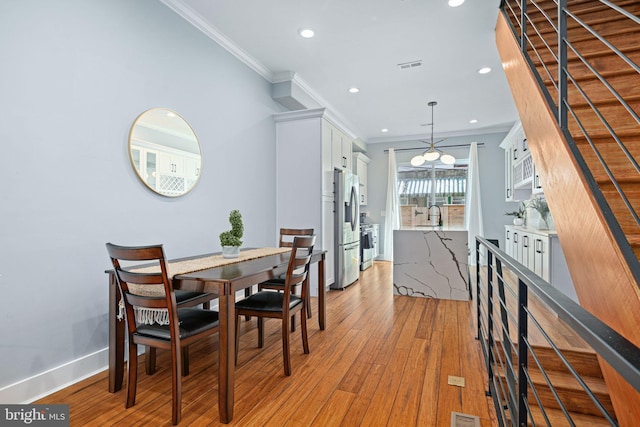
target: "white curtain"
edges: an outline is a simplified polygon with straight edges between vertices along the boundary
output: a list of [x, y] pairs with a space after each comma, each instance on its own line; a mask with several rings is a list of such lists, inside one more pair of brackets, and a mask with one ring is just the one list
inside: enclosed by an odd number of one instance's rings
[[395, 153], [393, 149], [388, 149], [388, 169], [387, 194], [385, 216], [384, 241], [384, 245], [383, 258], [390, 261], [393, 260], [393, 230], [400, 229], [400, 214], [398, 190], [397, 171]]
[[469, 258], [469, 265], [476, 265], [475, 238], [477, 235], [484, 237], [482, 212], [480, 188], [477, 147], [477, 142], [472, 142], [470, 147], [466, 197], [465, 206], [465, 227], [468, 232]]

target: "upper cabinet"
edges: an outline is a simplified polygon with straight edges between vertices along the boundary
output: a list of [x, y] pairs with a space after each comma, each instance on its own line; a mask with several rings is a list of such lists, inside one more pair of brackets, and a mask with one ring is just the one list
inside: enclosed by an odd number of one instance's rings
[[533, 159], [529, 150], [527, 139], [520, 122], [517, 122], [509, 132], [503, 141], [499, 146], [505, 150], [505, 201], [520, 201], [529, 199], [532, 193], [538, 193], [542, 192], [542, 188], [539, 177], [536, 173]]
[[353, 165], [353, 173], [357, 175], [359, 179], [360, 201], [360, 205], [367, 205], [368, 199], [368, 187], [367, 178], [368, 168], [368, 164], [371, 160], [367, 156], [362, 153], [358, 152], [353, 154], [352, 167]]
[[352, 139], [336, 127], [330, 124], [329, 125], [331, 132], [331, 139], [332, 161], [333, 167], [337, 169], [352, 170]]

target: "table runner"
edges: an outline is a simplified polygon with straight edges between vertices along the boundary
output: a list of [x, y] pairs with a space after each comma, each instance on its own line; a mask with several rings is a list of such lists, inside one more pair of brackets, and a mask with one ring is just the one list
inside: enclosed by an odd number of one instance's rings
[[[213, 255], [201, 258], [169, 262], [167, 264], [168, 276], [172, 278], [177, 275], [195, 272], [236, 263], [291, 251], [291, 248], [257, 248], [253, 249], [242, 250], [237, 258], [225, 258], [220, 254]], [[168, 311], [165, 309], [157, 309], [134, 307], [136, 320], [138, 323], [149, 324], [157, 323], [161, 325], [169, 325]], [[165, 294], [163, 285], [141, 285], [133, 283], [128, 283], [130, 293], [138, 295], [156, 297], [160, 297], [164, 298]], [[161, 269], [159, 265], [140, 268], [132, 268], [131, 271], [138, 273], [159, 273]], [[121, 299], [117, 316], [118, 320], [124, 319], [124, 303]]]

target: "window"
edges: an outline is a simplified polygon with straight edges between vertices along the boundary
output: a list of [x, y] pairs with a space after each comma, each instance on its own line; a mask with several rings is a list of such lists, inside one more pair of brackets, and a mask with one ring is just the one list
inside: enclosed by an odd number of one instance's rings
[[[466, 196], [467, 178], [467, 165], [461, 166], [457, 165], [453, 168], [441, 169], [435, 168], [435, 180], [432, 176], [432, 168], [398, 168], [398, 192], [401, 208], [401, 222], [403, 227], [430, 225], [430, 213], [428, 209], [432, 204], [432, 187], [435, 192], [435, 204], [442, 208], [444, 204], [464, 205]], [[452, 225], [462, 225], [460, 224], [448, 224]]]

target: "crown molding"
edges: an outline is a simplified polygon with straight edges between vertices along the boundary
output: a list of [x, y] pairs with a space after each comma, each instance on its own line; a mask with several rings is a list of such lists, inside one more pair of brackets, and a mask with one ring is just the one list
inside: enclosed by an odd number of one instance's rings
[[281, 122], [295, 120], [311, 118], [321, 118], [325, 114], [326, 110], [325, 108], [316, 108], [314, 109], [308, 109], [289, 111], [274, 114], [273, 117], [275, 122]]
[[238, 46], [218, 29], [209, 23], [199, 14], [190, 7], [180, 0], [159, 0], [165, 5], [195, 27], [261, 76], [273, 84], [273, 72], [252, 56]]
[[273, 84], [289, 81], [293, 81], [296, 75], [296, 73], [292, 71], [282, 71], [274, 74], [273, 75], [271, 81]]
[[[433, 134], [434, 139], [484, 135], [489, 134], [493, 134], [509, 132], [513, 126], [513, 123], [503, 124], [482, 128], [472, 129], [461, 131], [455, 131], [435, 133]], [[431, 139], [431, 135], [426, 133], [424, 134], [406, 135], [386, 137], [371, 138], [367, 140], [367, 144], [387, 143], [408, 142], [422, 141]]]
[[319, 105], [327, 108], [327, 117], [337, 126], [352, 138], [357, 138], [362, 133], [354, 126], [340, 113], [303, 79], [295, 72], [291, 71], [287, 71], [275, 73], [255, 58], [238, 46], [218, 29], [206, 21], [202, 16], [181, 0], [159, 0], [165, 5], [226, 50], [272, 84], [291, 80], [315, 102]]

